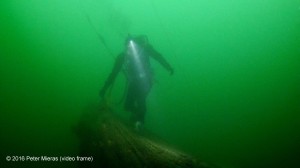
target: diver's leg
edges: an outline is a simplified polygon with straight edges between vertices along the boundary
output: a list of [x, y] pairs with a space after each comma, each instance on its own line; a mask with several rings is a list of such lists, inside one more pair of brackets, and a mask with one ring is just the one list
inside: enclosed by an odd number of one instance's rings
[[145, 115], [147, 110], [146, 105], [146, 96], [142, 96], [144, 97], [140, 97], [138, 101], [137, 99], [137, 107], [136, 120], [142, 123], [143, 124], [145, 120]]
[[137, 109], [136, 114], [135, 127], [136, 131], [140, 131], [144, 128], [143, 127], [145, 120], [145, 115], [147, 110], [146, 105], [146, 98], [148, 93], [143, 92], [138, 96], [137, 103]]
[[138, 91], [135, 83], [133, 82], [129, 84], [128, 89], [128, 90], [125, 102], [124, 107], [125, 110], [131, 112], [130, 120], [135, 123], [137, 120], [137, 115], [138, 111], [137, 106], [137, 101]]
[[124, 104], [124, 108], [126, 111], [130, 111], [131, 112], [135, 110], [135, 100], [134, 96], [135, 98], [134, 94], [135, 90], [133, 85], [131, 84], [129, 84], [127, 93], [126, 98]]
[[146, 103], [146, 99], [151, 89], [151, 85], [148, 86], [150, 87], [145, 87], [140, 89], [137, 97], [137, 121], [139, 121], [143, 124], [144, 124], [146, 111], [147, 111]]

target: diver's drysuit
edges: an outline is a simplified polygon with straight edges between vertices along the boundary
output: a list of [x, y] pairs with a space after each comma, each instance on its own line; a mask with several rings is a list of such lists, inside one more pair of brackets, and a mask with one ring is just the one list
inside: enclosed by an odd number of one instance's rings
[[100, 95], [103, 96], [108, 88], [111, 86], [120, 70], [123, 68], [127, 78], [128, 82], [128, 86], [127, 93], [124, 106], [125, 110], [127, 110], [133, 113], [133, 119], [136, 123], [138, 121], [144, 124], [144, 118], [146, 111], [146, 98], [152, 86], [153, 80], [153, 73], [151, 69], [150, 62], [149, 58], [152, 57], [157, 61], [171, 73], [169, 74], [173, 74], [173, 69], [167, 61], [149, 44], [146, 36], [138, 36], [134, 38], [131, 37], [126, 40], [126, 50], [119, 54], [115, 62], [113, 69], [100, 92]]

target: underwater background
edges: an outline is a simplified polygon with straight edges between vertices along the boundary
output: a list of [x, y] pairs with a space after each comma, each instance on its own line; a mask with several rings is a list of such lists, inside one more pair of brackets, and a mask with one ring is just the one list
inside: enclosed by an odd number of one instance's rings
[[[124, 41], [129, 33], [134, 35], [143, 34], [147, 35], [151, 44], [165, 57], [175, 70], [174, 76], [170, 76], [167, 71], [156, 62], [152, 61], [156, 81], [147, 100], [148, 109], [145, 127], [175, 147], [197, 158], [225, 168], [278, 168], [293, 168], [300, 167], [300, 43], [300, 0], [294, 0], [197, 0], [84, 0], [1, 0], [0, 5], [0, 140], [1, 164], [7, 165], [6, 156], [30, 155], [35, 156], [78, 156], [78, 140], [72, 129], [77, 123], [83, 111], [92, 104], [97, 104], [100, 99], [98, 94], [113, 66], [115, 58], [124, 48]], [[118, 115], [127, 117], [120, 104], [125, 84], [124, 74], [119, 74], [110, 97], [111, 105], [118, 109]], [[72, 162], [65, 167], [77, 167], [76, 163]], [[9, 167], [13, 167], [19, 163], [9, 163]]]

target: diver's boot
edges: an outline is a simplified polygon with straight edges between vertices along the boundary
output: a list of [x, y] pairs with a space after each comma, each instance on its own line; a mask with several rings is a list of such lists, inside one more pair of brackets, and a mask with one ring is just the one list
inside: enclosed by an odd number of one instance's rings
[[134, 127], [135, 125], [135, 131], [139, 132], [143, 131], [142, 130], [143, 125], [141, 121], [136, 121]]

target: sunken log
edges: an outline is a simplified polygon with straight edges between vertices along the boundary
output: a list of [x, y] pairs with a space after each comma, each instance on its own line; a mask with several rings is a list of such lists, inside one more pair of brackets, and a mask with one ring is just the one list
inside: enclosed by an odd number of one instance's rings
[[94, 160], [90, 163], [81, 163], [83, 164], [78, 166], [86, 168], [88, 167], [123, 168], [201, 168], [210, 168], [207, 164], [200, 162], [189, 156], [170, 147], [160, 140], [151, 135], [144, 130], [141, 133], [136, 131], [125, 122], [114, 114], [112, 109], [103, 102], [99, 108], [91, 107], [82, 117], [76, 129], [77, 134], [80, 140], [80, 156], [92, 156]]

